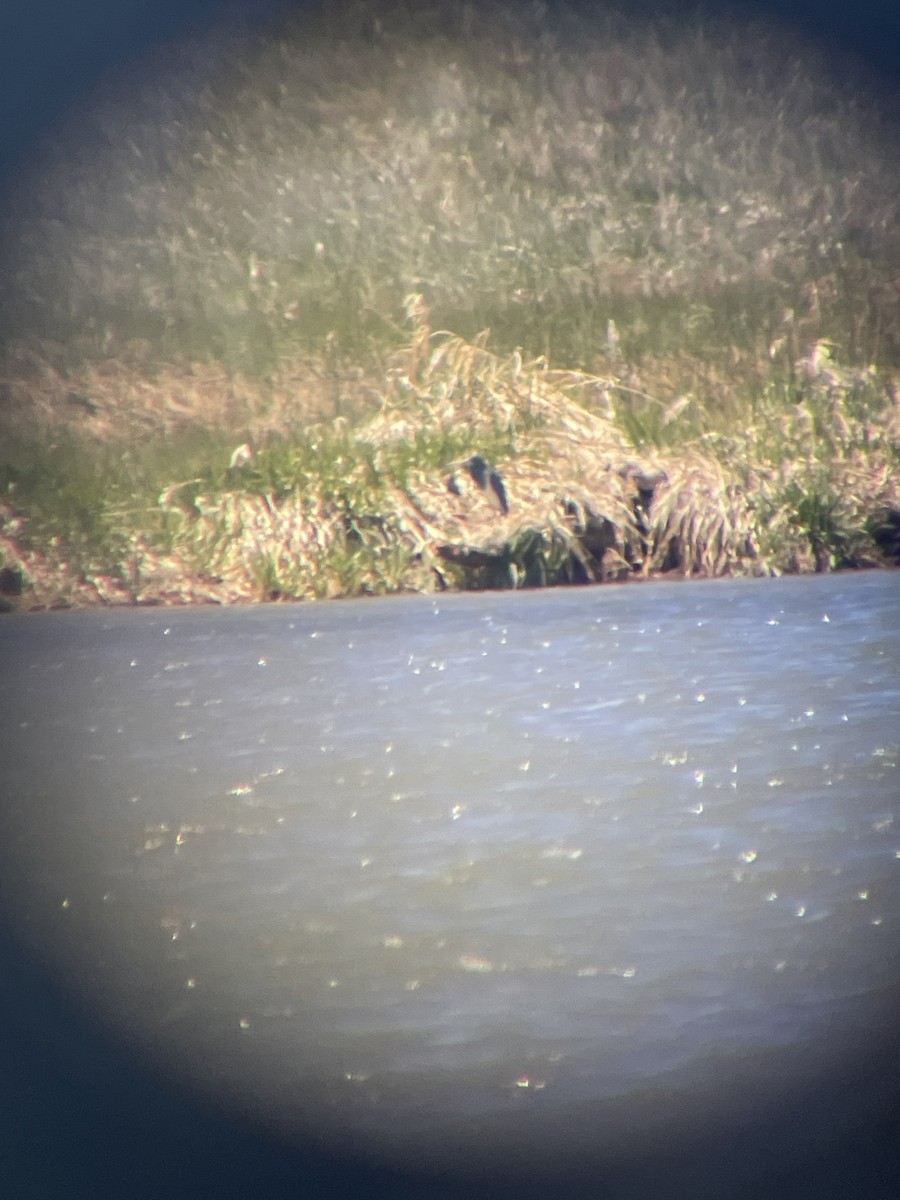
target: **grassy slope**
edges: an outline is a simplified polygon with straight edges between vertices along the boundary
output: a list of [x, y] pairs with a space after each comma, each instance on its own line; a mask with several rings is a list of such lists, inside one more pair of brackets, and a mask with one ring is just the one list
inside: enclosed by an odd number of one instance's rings
[[[237, 40], [182, 46], [163, 74], [156, 68], [97, 97], [45, 152], [3, 232], [4, 432], [0, 462], [7, 559], [23, 558], [41, 598], [335, 594], [428, 585], [428, 542], [397, 532], [412, 465], [435, 483], [472, 448], [493, 456], [516, 481], [521, 520], [544, 529], [551, 559], [555, 513], [536, 508], [538, 494], [559, 506], [574, 487], [615, 506], [564, 434], [586, 404], [622, 446], [593, 456], [607, 475], [635, 462], [666, 470], [668, 481], [636, 551], [620, 509], [618, 550], [635, 565], [693, 570], [793, 569], [866, 559], [879, 512], [895, 505], [900, 413], [893, 376], [900, 361], [900, 162], [889, 118], [842, 68], [777, 28], [654, 24], [607, 14], [542, 17], [541, 8], [399, 3], [325, 6], [319, 19]], [[554, 409], [554, 437], [535, 438], [517, 349], [584, 373]], [[470, 374], [428, 368], [435, 327], [473, 338], [487, 327], [499, 360], [456, 347]], [[284, 512], [294, 504], [320, 529], [317, 552], [292, 542]], [[370, 423], [400, 409], [402, 433], [373, 457]], [[230, 451], [246, 440], [255, 448], [252, 469], [229, 469]], [[427, 510], [448, 537], [453, 523], [436, 491]]]

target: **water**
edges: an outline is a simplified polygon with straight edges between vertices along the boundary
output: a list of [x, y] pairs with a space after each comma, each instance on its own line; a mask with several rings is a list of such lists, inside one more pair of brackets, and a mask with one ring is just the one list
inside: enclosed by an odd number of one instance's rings
[[[819, 1096], [821, 1137], [849, 1112], [824, 1100], [889, 1033], [900, 974], [900, 575], [874, 574], [826, 578], [655, 585], [219, 610], [75, 612], [0, 621], [0, 654], [7, 682], [0, 743], [4, 774], [3, 896], [12, 926], [108, 1025], [165, 1071], [296, 1138], [353, 1148], [408, 1170], [550, 1171], [602, 1152], [632, 1158], [711, 1122], [738, 1126]], [[884, 1098], [868, 1074], [852, 1100], [857, 1122]]]

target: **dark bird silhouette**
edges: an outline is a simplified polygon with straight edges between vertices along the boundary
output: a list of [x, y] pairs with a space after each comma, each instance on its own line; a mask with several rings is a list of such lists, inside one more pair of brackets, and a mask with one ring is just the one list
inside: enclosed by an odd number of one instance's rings
[[510, 511], [505, 486], [501, 475], [480, 455], [476, 454], [470, 457], [463, 465], [469, 472], [477, 487], [483, 492], [490, 503], [505, 515]]

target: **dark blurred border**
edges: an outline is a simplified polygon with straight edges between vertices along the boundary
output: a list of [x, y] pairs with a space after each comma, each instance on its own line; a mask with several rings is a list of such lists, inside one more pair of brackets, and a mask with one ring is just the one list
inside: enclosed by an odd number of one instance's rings
[[[31, 960], [0, 912], [0, 1196], [24, 1200], [245, 1200], [357, 1197], [450, 1197], [456, 1190], [435, 1180], [404, 1180], [366, 1170], [351, 1157], [338, 1161], [288, 1148], [233, 1114], [213, 1112], [154, 1076], [87, 1013], [77, 1010], [38, 961]], [[222, 20], [243, 25], [287, 4], [209, 0], [7, 0], [0, 12], [0, 183], [14, 181], [30, 147], [106, 73], [192, 30], [200, 32]], [[772, 1198], [888, 1200], [900, 1194], [900, 1151], [896, 1112], [876, 1104], [881, 1116], [865, 1131], [849, 1129], [845, 1141], [797, 1159], [786, 1145], [782, 1171], [773, 1171], [764, 1194]], [[855, 53], [887, 85], [900, 83], [900, 3], [896, 0], [786, 0], [782, 3], [688, 5], [675, 0], [634, 0], [631, 10], [760, 12], [798, 26], [825, 47]], [[679, 1155], [656, 1171], [652, 1200], [674, 1197], [750, 1199], [736, 1179], [699, 1171], [696, 1150], [679, 1181]], [[535, 1181], [536, 1191], [566, 1199], [578, 1195], [615, 1199], [634, 1196], [627, 1164], [619, 1164], [607, 1175], [563, 1182]], [[879, 1075], [879, 1063], [871, 1062], [847, 1086], [865, 1089], [868, 1071]], [[728, 1162], [727, 1148], [710, 1146], [711, 1159]], [[885, 1048], [886, 1060], [897, 1060], [897, 1044]], [[575, 7], [588, 7], [592, 0], [575, 0]], [[484, 1191], [465, 1189], [474, 1200]]]
[[[13, 172], [19, 159], [42, 133], [103, 74], [154, 48], [193, 29], [200, 30], [223, 19], [237, 23], [258, 21], [268, 11], [315, 6], [317, 0], [6, 0], [0, 11], [0, 171]], [[860, 56], [878, 73], [900, 81], [900, 4], [895, 0], [835, 0], [698, 0], [618, 0], [618, 6], [630, 11], [676, 13], [700, 10], [718, 14], [760, 12], [798, 26], [815, 38]], [[601, 0], [569, 0], [575, 8], [594, 8]], [[546, 0], [551, 11], [555, 0]]]
[[171, 39], [214, 20], [225, 6], [218, 0], [70, 0], [6, 0], [0, 14], [0, 170], [10, 175], [33, 143], [105, 73]]

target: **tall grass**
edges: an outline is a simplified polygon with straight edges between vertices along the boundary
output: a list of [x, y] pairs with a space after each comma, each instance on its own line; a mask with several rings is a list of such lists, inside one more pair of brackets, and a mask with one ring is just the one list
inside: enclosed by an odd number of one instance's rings
[[[311, 598], [458, 587], [509, 587], [597, 581], [660, 572], [688, 575], [761, 574], [875, 564], [890, 555], [892, 513], [900, 515], [900, 402], [876, 371], [846, 371], [831, 359], [810, 358], [805, 389], [788, 408], [777, 393], [758, 395], [739, 433], [703, 433], [684, 446], [638, 447], [626, 432], [631, 421], [616, 419], [635, 389], [584, 372], [551, 370], [544, 360], [495, 355], [485, 344], [431, 331], [420, 297], [412, 297], [417, 324], [412, 341], [391, 359], [379, 412], [353, 426], [342, 415], [310, 425], [304, 432], [230, 446], [221, 435], [186, 429], [168, 442], [109, 454], [110, 447], [69, 438], [41, 447], [32, 471], [0, 454], [0, 481], [20, 528], [16, 542], [0, 537], [30, 577], [36, 603], [85, 597], [72, 581], [40, 561], [49, 553], [105, 599], [153, 602], [190, 599]], [[471, 477], [465, 462], [474, 450], [489, 457], [504, 477], [510, 511], [499, 515]]]
[[497, 348], [543, 354], [554, 362], [596, 370], [605, 363], [607, 322], [615, 321], [626, 360], [684, 356], [749, 368], [782, 341], [785, 373], [809, 341], [833, 337], [848, 362], [896, 364], [900, 350], [900, 169], [890, 119], [846, 67], [776, 26], [653, 22], [587, 6], [542, 17], [542, 6], [385, 2], [323, 6], [319, 15], [217, 45], [184, 45], [169, 67], [109, 89], [50, 145], [4, 234], [7, 261], [1, 311], [4, 336], [52, 339], [54, 360], [111, 355], [138, 338], [151, 360], [204, 359], [259, 376], [314, 350], [325, 373], [398, 347], [406, 335], [397, 315], [408, 292], [424, 292], [436, 324], [470, 337], [489, 326]]
[[[167, 57], [106, 85], [39, 151], [4, 216], [0, 241], [0, 554], [39, 580], [66, 566], [60, 596], [90, 577], [101, 598], [316, 596], [417, 588], [605, 579], [660, 570], [696, 573], [822, 569], [874, 560], [893, 537], [900, 422], [895, 376], [900, 360], [900, 151], [892, 134], [897, 97], [869, 90], [850, 66], [775, 24], [651, 19], [583, 3], [548, 14], [541, 5], [348, 0], [243, 33], [181, 43]], [[475, 450], [500, 466], [516, 499], [507, 522], [495, 529], [474, 496], [448, 493], [447, 480]]]

